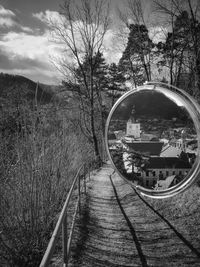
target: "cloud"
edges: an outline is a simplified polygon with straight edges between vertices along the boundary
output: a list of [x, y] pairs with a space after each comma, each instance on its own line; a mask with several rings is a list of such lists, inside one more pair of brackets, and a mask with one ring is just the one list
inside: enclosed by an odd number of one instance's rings
[[26, 27], [20, 24], [17, 20], [16, 14], [12, 11], [8, 9], [5, 9], [1, 4], [0, 7], [0, 28], [14, 28], [18, 30], [21, 30], [27, 32], [32, 32], [32, 29], [28, 27]]
[[21, 26], [20, 24], [20, 29], [25, 32], [29, 33], [33, 33], [34, 32], [33, 29], [29, 28], [31, 27]]
[[117, 64], [122, 55], [123, 47], [120, 43], [119, 45], [119, 40], [116, 40], [116, 36], [117, 32], [115, 30], [111, 29], [109, 29], [106, 33], [104, 38], [103, 47], [103, 53], [105, 58], [108, 63], [112, 63], [113, 62]]
[[10, 11], [12, 10], [6, 9], [1, 5], [0, 6], [0, 27], [11, 27], [17, 25], [17, 22], [15, 20], [15, 16], [14, 12]]
[[[5, 9], [1, 4], [0, 7], [0, 30], [2, 30], [2, 34], [0, 36], [0, 58], [1, 66], [0, 71], [9, 73], [25, 75], [27, 77], [46, 83], [58, 83], [58, 80], [60, 80], [60, 75], [55, 69], [51, 61], [51, 57], [56, 58], [60, 52], [58, 45], [54, 44], [50, 41], [51, 38], [49, 30], [43, 31], [36, 29], [32, 29], [23, 24], [19, 23], [20, 15], [17, 17], [15, 13], [9, 9]], [[51, 16], [47, 11], [46, 16]], [[55, 17], [57, 12], [54, 13]]]
[[18, 56], [12, 53], [12, 54], [10, 53], [9, 55], [4, 52], [6, 51], [2, 50], [2, 52], [0, 49], [0, 61], [5, 70], [10, 70], [18, 68], [21, 69], [29, 69], [27, 68], [36, 69], [47, 68], [46, 64], [42, 61], [37, 59], [33, 59], [24, 57]]
[[147, 30], [149, 30], [149, 37], [152, 41], [156, 43], [163, 42], [166, 40], [167, 32], [168, 32], [168, 28], [159, 26], [153, 26], [155, 27], [151, 27]]
[[50, 37], [48, 31], [41, 35], [35, 35], [31, 33], [19, 32], [9, 32], [0, 38], [0, 58], [2, 67], [1, 71], [12, 73], [16, 73], [20, 74], [27, 75], [27, 77], [36, 77], [40, 78], [40, 81], [50, 83], [55, 83], [53, 77], [59, 77], [59, 73], [56, 72], [55, 69], [50, 61], [50, 56], [54, 55], [55, 57], [59, 52], [57, 46], [49, 41]]
[[45, 12], [33, 13], [33, 17], [39, 20], [45, 24], [48, 25], [52, 22], [53, 23], [57, 23], [62, 24], [64, 20], [64, 17], [60, 14], [58, 13], [60, 12], [47, 10]]
[[41, 36], [33, 35], [28, 33], [20, 32], [8, 32], [8, 33], [4, 35], [0, 42], [0, 44], [3, 50], [8, 54], [13, 54], [16, 56], [20, 56], [26, 58], [34, 59], [35, 58], [40, 58], [40, 57], [45, 55], [45, 59], [46, 57], [46, 52], [48, 44], [48, 40], [46, 36], [42, 35]]
[[10, 11], [12, 10], [6, 9], [1, 5], [0, 6], [0, 15], [3, 16], [7, 16], [14, 17], [15, 16], [14, 12]]
[[[71, 33], [70, 29], [67, 29], [67, 25], [69, 24], [65, 19], [65, 17], [55, 11], [46, 10], [45, 12], [34, 13], [33, 16], [42, 22], [46, 25], [49, 26], [53, 23], [58, 24], [61, 30], [63, 26], [63, 31], [70, 39]], [[105, 35], [103, 44], [102, 48], [105, 58], [108, 63], [114, 62], [118, 62], [121, 56], [121, 51], [118, 46], [117, 48], [113, 38], [116, 34], [115, 30], [109, 29]], [[78, 39], [77, 43], [76, 43], [80, 51], [81, 51], [84, 46], [83, 37], [80, 33], [81, 29], [85, 26], [83, 26], [83, 22], [78, 20], [73, 22], [74, 28], [74, 34], [77, 41]], [[98, 33], [96, 36], [96, 42], [98, 39]], [[56, 33], [55, 36], [55, 40], [56, 38]]]
[[8, 27], [9, 28], [16, 25], [16, 23], [13, 19], [9, 18], [0, 17], [0, 27]]
[[[63, 17], [58, 12], [47, 10], [46, 11], [33, 14], [33, 17], [42, 22], [47, 26], [43, 32], [37, 29], [32, 29], [20, 24], [16, 20], [16, 15], [11, 10], [7, 10], [0, 6], [0, 14], [5, 14], [1, 16], [8, 21], [4, 22], [8, 30], [4, 34], [0, 36], [0, 55], [1, 67], [0, 71], [16, 74], [24, 75], [37, 81], [38, 80], [45, 83], [58, 83], [61, 79], [60, 73], [56, 70], [51, 61], [53, 60], [56, 66], [55, 59], [62, 60], [64, 56], [70, 62], [74, 61], [68, 51], [64, 50], [63, 43], [59, 42], [52, 42], [51, 30], [48, 26], [49, 21], [60, 23], [63, 23]], [[115, 62], [119, 60], [121, 53], [115, 49], [115, 44], [113, 40], [114, 31], [110, 30], [106, 33], [103, 49], [104, 55], [108, 63]], [[0, 29], [4, 23], [0, 21]], [[75, 22], [80, 24], [81, 22]], [[11, 19], [9, 23], [9, 19]]]

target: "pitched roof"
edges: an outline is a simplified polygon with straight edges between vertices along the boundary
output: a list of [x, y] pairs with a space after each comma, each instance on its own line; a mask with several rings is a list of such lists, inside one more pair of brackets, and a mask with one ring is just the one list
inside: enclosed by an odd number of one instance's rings
[[156, 185], [155, 186], [155, 190], [163, 190], [169, 188], [173, 181], [176, 176], [174, 175], [172, 176], [167, 177], [165, 180], [158, 180]]
[[159, 156], [160, 155], [163, 144], [162, 142], [155, 141], [149, 142], [141, 141], [138, 141], [134, 142], [130, 142], [132, 143], [127, 142], [126, 144], [128, 145], [130, 153], [132, 151], [144, 154], [151, 155], [155, 156], [155, 155]]
[[188, 162], [176, 157], [152, 157], [148, 160], [149, 164], [147, 165], [147, 169], [190, 169], [191, 167], [192, 166]]
[[108, 140], [116, 140], [116, 135], [113, 133], [108, 133]]
[[164, 157], [176, 157], [180, 155], [182, 151], [181, 149], [168, 145], [166, 146], [165, 146], [161, 152], [161, 155], [159, 156]]
[[142, 133], [141, 136], [141, 140], [144, 141], [158, 141], [158, 138], [153, 134], [148, 134]]

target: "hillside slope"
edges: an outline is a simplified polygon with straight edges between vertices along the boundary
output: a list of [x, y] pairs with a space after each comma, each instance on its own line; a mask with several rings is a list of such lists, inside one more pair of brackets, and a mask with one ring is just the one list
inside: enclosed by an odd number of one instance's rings
[[[3, 100], [7, 99], [8, 100], [14, 103], [16, 103], [16, 101], [20, 101], [25, 100], [29, 102], [36, 99], [41, 104], [49, 103], [54, 95], [53, 91], [51, 91], [51, 89], [48, 90], [48, 86], [44, 86], [36, 83], [29, 79], [19, 75], [12, 75], [4, 73], [0, 73], [0, 99]], [[37, 98], [36, 97], [37, 94]]]

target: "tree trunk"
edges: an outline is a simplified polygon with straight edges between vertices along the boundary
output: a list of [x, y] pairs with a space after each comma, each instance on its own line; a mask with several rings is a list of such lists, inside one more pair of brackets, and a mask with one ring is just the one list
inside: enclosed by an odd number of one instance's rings
[[199, 100], [200, 96], [200, 59], [198, 58], [196, 58], [195, 67], [195, 98], [196, 96]]
[[135, 87], [137, 87], [137, 83], [136, 82], [134, 70], [132, 62], [130, 57], [128, 57], [131, 68], [132, 74], [133, 79]]
[[101, 161], [100, 153], [98, 143], [98, 141], [95, 130], [94, 115], [94, 93], [93, 76], [93, 65], [92, 56], [91, 54], [90, 63], [90, 88], [91, 92], [90, 100], [91, 98], [90, 105], [91, 103], [90, 110], [90, 120], [92, 136], [94, 147], [95, 156], [98, 161]]
[[143, 65], [146, 75], [147, 81], [150, 81], [150, 78], [149, 75], [150, 77], [147, 65], [144, 58], [143, 59]]
[[172, 58], [171, 57], [170, 68], [170, 84], [173, 85], [173, 63], [174, 63], [173, 59], [173, 55], [171, 56]]
[[178, 72], [176, 76], [176, 84], [175, 84], [178, 88], [180, 84], [180, 78], [182, 69], [183, 61], [183, 53], [184, 49], [183, 51], [182, 49], [180, 59], [179, 61]]

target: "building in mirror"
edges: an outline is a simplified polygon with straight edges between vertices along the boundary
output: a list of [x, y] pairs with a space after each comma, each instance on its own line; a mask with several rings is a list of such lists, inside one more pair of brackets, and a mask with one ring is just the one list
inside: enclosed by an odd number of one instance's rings
[[128, 179], [132, 181], [135, 185], [139, 185], [145, 188], [156, 190], [162, 190], [176, 185], [186, 177], [195, 161], [197, 152], [197, 140], [196, 131], [193, 123], [183, 106], [178, 105], [164, 95], [157, 92], [144, 91], [135, 94], [122, 102], [116, 109], [110, 121], [108, 132], [108, 145], [112, 160], [118, 170]]

